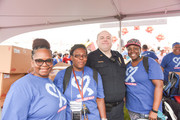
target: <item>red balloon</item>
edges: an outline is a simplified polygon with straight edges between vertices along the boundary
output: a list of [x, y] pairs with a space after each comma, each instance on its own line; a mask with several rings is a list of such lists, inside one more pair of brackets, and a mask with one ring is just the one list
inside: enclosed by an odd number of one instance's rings
[[165, 39], [164, 35], [160, 34], [157, 36], [156, 35], [156, 39], [160, 42], [160, 41]]
[[122, 34], [123, 35], [124, 35], [128, 33], [128, 32], [127, 28], [122, 28], [122, 32], [121, 30]]
[[146, 28], [146, 32], [151, 33], [152, 33], [153, 29], [154, 31], [153, 27], [150, 26]]
[[134, 30], [140, 30], [140, 27], [138, 26], [134, 26]]

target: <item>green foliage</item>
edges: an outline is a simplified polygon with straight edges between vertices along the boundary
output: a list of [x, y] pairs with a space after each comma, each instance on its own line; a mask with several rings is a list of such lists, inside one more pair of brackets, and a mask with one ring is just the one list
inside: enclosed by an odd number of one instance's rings
[[126, 108], [124, 104], [124, 120], [130, 120], [130, 119], [127, 108]]

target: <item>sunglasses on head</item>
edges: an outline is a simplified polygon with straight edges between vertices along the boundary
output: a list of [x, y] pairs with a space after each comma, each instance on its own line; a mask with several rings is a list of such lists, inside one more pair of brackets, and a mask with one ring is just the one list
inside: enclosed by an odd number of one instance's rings
[[40, 59], [36, 59], [34, 60], [35, 62], [38, 66], [42, 66], [44, 63], [45, 62], [47, 66], [48, 66], [52, 65], [53, 59], [45, 59], [47, 60]]

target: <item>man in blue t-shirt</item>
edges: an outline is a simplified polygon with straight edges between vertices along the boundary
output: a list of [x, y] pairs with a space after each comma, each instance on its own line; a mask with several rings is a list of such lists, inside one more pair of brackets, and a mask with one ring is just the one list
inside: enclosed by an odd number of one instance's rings
[[164, 73], [164, 80], [165, 84], [167, 83], [168, 79], [169, 72], [180, 72], [180, 42], [175, 42], [172, 46], [173, 52], [170, 53], [165, 56], [164, 57], [161, 63], [161, 67]]
[[145, 56], [153, 58], [154, 60], [158, 62], [158, 58], [154, 52], [150, 51], [148, 51], [148, 46], [146, 44], [142, 46], [142, 51], [141, 56]]

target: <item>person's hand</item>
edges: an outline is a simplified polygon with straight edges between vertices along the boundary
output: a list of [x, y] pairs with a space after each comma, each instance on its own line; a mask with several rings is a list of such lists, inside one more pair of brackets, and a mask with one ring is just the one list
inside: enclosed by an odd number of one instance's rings
[[156, 113], [152, 111], [150, 111], [149, 116], [149, 120], [157, 120], [157, 113]]

